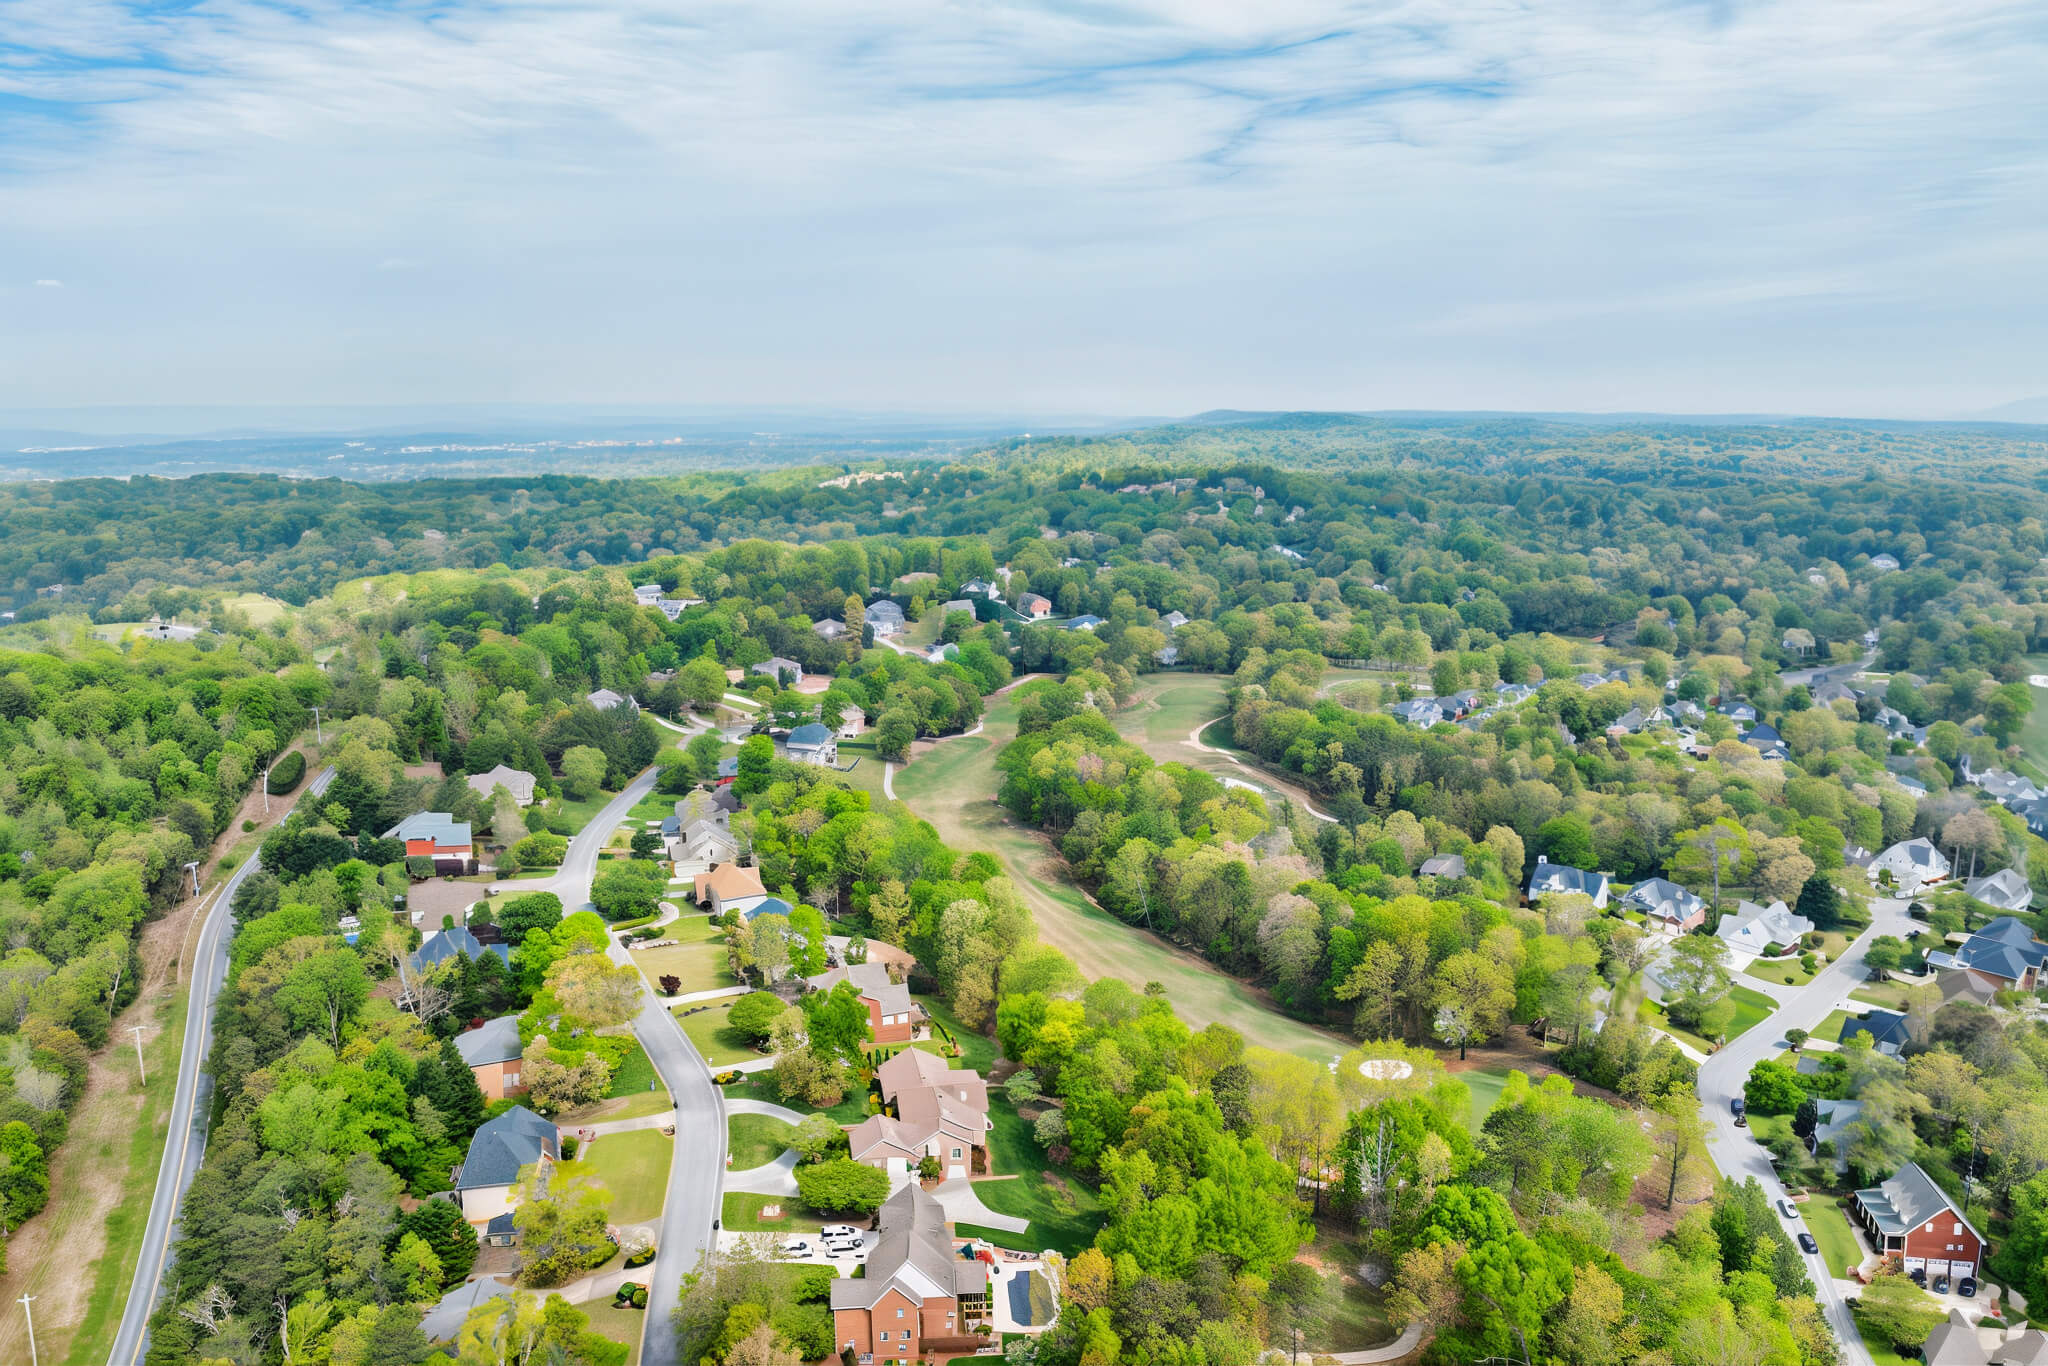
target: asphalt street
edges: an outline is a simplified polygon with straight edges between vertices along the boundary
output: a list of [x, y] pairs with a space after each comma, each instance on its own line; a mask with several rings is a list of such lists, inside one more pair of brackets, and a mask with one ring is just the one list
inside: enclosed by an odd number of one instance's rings
[[[109, 1358], [110, 1366], [134, 1366], [148, 1349], [147, 1325], [159, 1297], [179, 1207], [202, 1161], [211, 1115], [212, 1081], [202, 1070], [211, 1051], [214, 1008], [226, 977], [232, 925], [231, 902], [241, 883], [260, 863], [253, 855], [233, 873], [209, 906], [200, 934], [170, 1127], [134, 1280]], [[312, 779], [307, 794], [317, 796], [324, 793], [336, 770], [327, 766]]]
[[[1786, 1195], [1767, 1152], [1748, 1128], [1735, 1126], [1731, 1102], [1742, 1094], [1744, 1082], [1758, 1060], [1778, 1056], [1786, 1049], [1785, 1032], [1793, 1027], [1811, 1031], [1868, 978], [1863, 956], [1870, 940], [1881, 933], [1903, 936], [1914, 928], [1904, 900], [1872, 899], [1872, 925], [1811, 982], [1793, 992], [1780, 992], [1780, 1009], [1700, 1064], [1697, 1090], [1708, 1125], [1708, 1147], [1719, 1171], [1737, 1183], [1754, 1176], [1773, 1204]], [[1817, 1298], [1842, 1347], [1842, 1366], [1874, 1366], [1836, 1282], [1820, 1255], [1807, 1255], [1804, 1260], [1817, 1291]], [[1795, 1236], [1806, 1228], [1802, 1219], [1788, 1229]]]

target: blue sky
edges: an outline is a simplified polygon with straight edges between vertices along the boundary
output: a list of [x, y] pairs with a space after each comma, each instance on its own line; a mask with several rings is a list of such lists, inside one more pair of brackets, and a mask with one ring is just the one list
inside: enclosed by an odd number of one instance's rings
[[2048, 9], [2036, 0], [1823, 0], [1662, 4], [1623, 0], [1067, 0], [799, 0], [648, 3], [0, 0], [0, 405], [526, 402], [785, 404], [1169, 414], [1215, 407], [1496, 408], [1942, 416], [2048, 393]]

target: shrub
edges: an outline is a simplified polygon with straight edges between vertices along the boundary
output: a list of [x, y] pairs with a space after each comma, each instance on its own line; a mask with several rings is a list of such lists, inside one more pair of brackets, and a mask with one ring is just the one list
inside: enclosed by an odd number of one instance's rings
[[417, 881], [431, 879], [435, 873], [434, 863], [431, 857], [424, 855], [408, 855], [405, 860], [406, 871], [409, 878]]
[[257, 827], [257, 823], [252, 819], [246, 819], [241, 822], [241, 828], [244, 833], [249, 833], [254, 831]]
[[659, 979], [659, 988], [664, 995], [673, 996], [677, 994], [682, 984], [680, 977], [673, 974], [662, 974]]
[[633, 1291], [632, 1304], [634, 1308], [643, 1310], [647, 1307], [648, 1297], [648, 1290], [644, 1287], [638, 1287]]
[[283, 795], [295, 789], [304, 776], [306, 765], [304, 753], [295, 749], [274, 762], [270, 768], [265, 790], [272, 795]]
[[734, 1069], [714, 1074], [714, 1083], [721, 1086], [732, 1085], [742, 1080], [745, 1074]]
[[561, 835], [542, 832], [529, 835], [519, 840], [512, 847], [511, 852], [521, 865], [527, 867], [558, 866], [566, 855], [568, 839]]
[[574, 1161], [581, 1145], [577, 1138], [570, 1136], [563, 1136], [560, 1141], [561, 1159], [565, 1162]]
[[769, 1038], [776, 1022], [787, 1008], [781, 999], [773, 993], [757, 991], [742, 997], [731, 1006], [728, 1016], [729, 1025], [758, 1045]]
[[888, 1173], [847, 1158], [831, 1160], [798, 1168], [795, 1174], [804, 1206], [822, 1213], [855, 1212], [872, 1215], [891, 1194]]

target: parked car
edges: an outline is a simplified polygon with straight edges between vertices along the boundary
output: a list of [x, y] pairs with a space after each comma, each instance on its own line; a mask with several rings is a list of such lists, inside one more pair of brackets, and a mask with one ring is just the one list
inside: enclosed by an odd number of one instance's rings
[[825, 1243], [825, 1255], [829, 1258], [857, 1257], [864, 1254], [865, 1250], [864, 1246], [858, 1239], [829, 1242]]
[[1810, 1255], [1818, 1254], [1819, 1248], [1814, 1236], [1809, 1232], [1802, 1231], [1798, 1235], [1798, 1242], [1802, 1251]]
[[1932, 1289], [1935, 1294], [1947, 1294], [1950, 1287], [1950, 1279], [1946, 1274], [1935, 1277]]
[[1926, 1280], [1926, 1274], [1924, 1268], [1914, 1268], [1907, 1273], [1910, 1280], [1924, 1288]]
[[1965, 1298], [1975, 1298], [1978, 1286], [1975, 1277], [1965, 1276], [1958, 1284], [1957, 1293]]
[[853, 1226], [842, 1224], [827, 1224], [820, 1231], [820, 1237], [827, 1241], [850, 1238], [858, 1238], [860, 1234], [859, 1230]]
[[1788, 1198], [1781, 1197], [1777, 1202], [1778, 1209], [1783, 1216], [1788, 1219], [1793, 1219], [1797, 1217], [1797, 1211]]
[[799, 1257], [811, 1255], [812, 1248], [809, 1242], [803, 1239], [790, 1239], [783, 1244], [780, 1250], [783, 1256]]

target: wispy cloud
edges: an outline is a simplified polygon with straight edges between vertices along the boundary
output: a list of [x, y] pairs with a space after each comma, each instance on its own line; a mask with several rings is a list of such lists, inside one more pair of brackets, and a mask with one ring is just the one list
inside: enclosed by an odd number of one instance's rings
[[58, 289], [63, 288], [63, 281], [49, 278], [41, 278], [33, 282], [37, 288]]
[[[1946, 409], [2048, 387], [2037, 361], [2048, 341], [2048, 19], [2032, 0], [1480, 0], [1072, 0], [1066, 3], [835, 0], [456, 3], [220, 0], [189, 8], [98, 0], [0, 0], [0, 254], [92, 265], [98, 294], [127, 300], [96, 335], [0, 336], [0, 392], [114, 400], [432, 400], [477, 397], [1033, 402], [1129, 411], [1262, 403]], [[176, 391], [107, 392], [125, 374]]]

